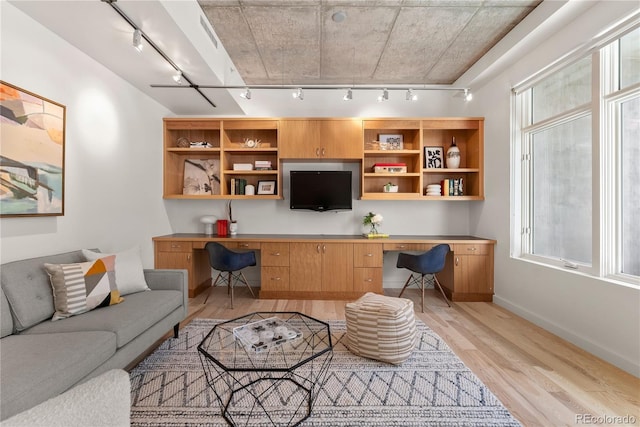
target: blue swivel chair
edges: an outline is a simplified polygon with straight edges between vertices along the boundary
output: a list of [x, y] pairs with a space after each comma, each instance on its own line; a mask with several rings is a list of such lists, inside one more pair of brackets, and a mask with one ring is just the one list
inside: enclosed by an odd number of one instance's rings
[[[209, 242], [205, 245], [205, 249], [208, 253], [211, 267], [219, 272], [216, 278], [212, 283], [207, 296], [203, 304], [207, 302], [212, 287], [216, 286], [220, 279], [223, 284], [226, 280], [231, 302], [231, 308], [233, 309], [234, 296], [233, 292], [234, 282], [244, 283], [249, 288], [251, 295], [255, 298], [254, 294], [244, 275], [241, 270], [249, 266], [256, 266], [256, 261], [255, 252], [235, 252], [228, 249], [220, 243], [214, 242]], [[226, 278], [223, 273], [227, 273]]]
[[[406, 268], [413, 272], [407, 280], [399, 296], [401, 298], [407, 286], [415, 284], [421, 288], [422, 293], [421, 300], [422, 312], [424, 312], [424, 301], [425, 275], [432, 275], [434, 286], [438, 288], [450, 308], [451, 306], [435, 274], [442, 271], [445, 265], [446, 254], [451, 250], [448, 244], [439, 244], [423, 254], [415, 255], [404, 253], [399, 253], [396, 268]], [[414, 277], [414, 273], [420, 274]]]

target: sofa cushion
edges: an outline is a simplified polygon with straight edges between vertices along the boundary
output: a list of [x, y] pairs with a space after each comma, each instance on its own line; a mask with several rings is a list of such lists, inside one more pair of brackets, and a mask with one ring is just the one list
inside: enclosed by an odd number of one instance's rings
[[13, 321], [11, 314], [9, 305], [4, 292], [0, 286], [0, 315], [1, 337], [7, 336], [13, 333], [14, 326]]
[[43, 263], [69, 263], [84, 262], [85, 259], [80, 250], [71, 252], [22, 260], [3, 264], [0, 269], [0, 281], [12, 311], [15, 330], [22, 331], [38, 323], [51, 318], [54, 312], [53, 293], [48, 275], [43, 267]]
[[117, 253], [107, 254], [85, 249], [81, 251], [88, 261], [92, 261], [108, 255], [116, 255], [115, 268], [115, 275], [116, 285], [121, 295], [126, 295], [137, 292], [149, 290], [144, 275], [142, 262], [139, 247], [134, 247]]
[[120, 348], [164, 318], [171, 312], [182, 305], [183, 295], [178, 291], [163, 290], [159, 291], [141, 292], [128, 295], [122, 303], [112, 306], [101, 308], [76, 316], [53, 322], [43, 322], [25, 331], [24, 334], [44, 334], [58, 332], [85, 331], [111, 331], [117, 335], [117, 347]]
[[2, 385], [2, 398], [0, 404], [0, 412], [3, 419], [23, 411], [65, 391], [109, 359], [116, 352], [116, 337], [112, 332], [100, 331], [87, 332], [61, 333], [38, 335], [13, 335], [3, 338], [0, 348], [0, 378]]
[[84, 313], [98, 307], [103, 307], [123, 302], [115, 283], [115, 254], [92, 261], [69, 264], [55, 264], [45, 263], [44, 266], [50, 277], [51, 284], [53, 288], [55, 312], [51, 320], [57, 320]]

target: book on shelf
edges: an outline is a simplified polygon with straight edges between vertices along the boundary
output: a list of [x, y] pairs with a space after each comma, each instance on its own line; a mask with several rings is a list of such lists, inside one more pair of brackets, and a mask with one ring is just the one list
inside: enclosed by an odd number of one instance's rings
[[254, 166], [255, 170], [271, 170], [272, 166], [271, 161], [267, 160], [257, 160], [254, 162]]
[[242, 178], [231, 178], [230, 183], [230, 189], [229, 194], [232, 195], [245, 195], [245, 188], [247, 184], [247, 180]]
[[441, 181], [442, 195], [445, 196], [464, 196], [464, 190], [463, 188], [464, 184], [464, 178], [453, 178], [449, 179], [445, 179]]

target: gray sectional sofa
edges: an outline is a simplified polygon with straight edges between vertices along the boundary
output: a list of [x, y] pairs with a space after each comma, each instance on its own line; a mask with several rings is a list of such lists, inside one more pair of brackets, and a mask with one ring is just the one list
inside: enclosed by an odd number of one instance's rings
[[125, 295], [122, 303], [94, 310], [61, 320], [51, 321], [54, 310], [53, 294], [48, 275], [43, 267], [44, 263], [65, 264], [86, 261], [80, 250], [65, 253], [7, 263], [0, 266], [0, 306], [1, 328], [0, 351], [0, 421], [34, 406], [108, 370], [127, 367], [173, 327], [177, 336], [179, 323], [186, 318], [188, 307], [187, 270], [144, 270], [144, 276], [150, 290]]

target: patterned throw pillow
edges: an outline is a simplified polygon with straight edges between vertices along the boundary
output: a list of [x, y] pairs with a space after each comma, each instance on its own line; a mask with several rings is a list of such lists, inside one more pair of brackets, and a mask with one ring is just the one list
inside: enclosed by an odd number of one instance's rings
[[115, 275], [116, 285], [119, 291], [122, 296], [143, 291], [148, 291], [149, 289], [145, 280], [142, 262], [140, 255], [140, 248], [136, 246], [126, 250], [116, 253], [106, 253], [94, 252], [84, 248], [82, 252], [87, 261], [91, 261], [111, 255], [116, 255], [115, 268]]
[[89, 262], [69, 264], [51, 264], [45, 263], [44, 267], [49, 275], [53, 290], [55, 310], [52, 321], [69, 317], [89, 311], [95, 308], [108, 306], [124, 301], [115, 285], [115, 274], [114, 269], [116, 256], [112, 255]]

